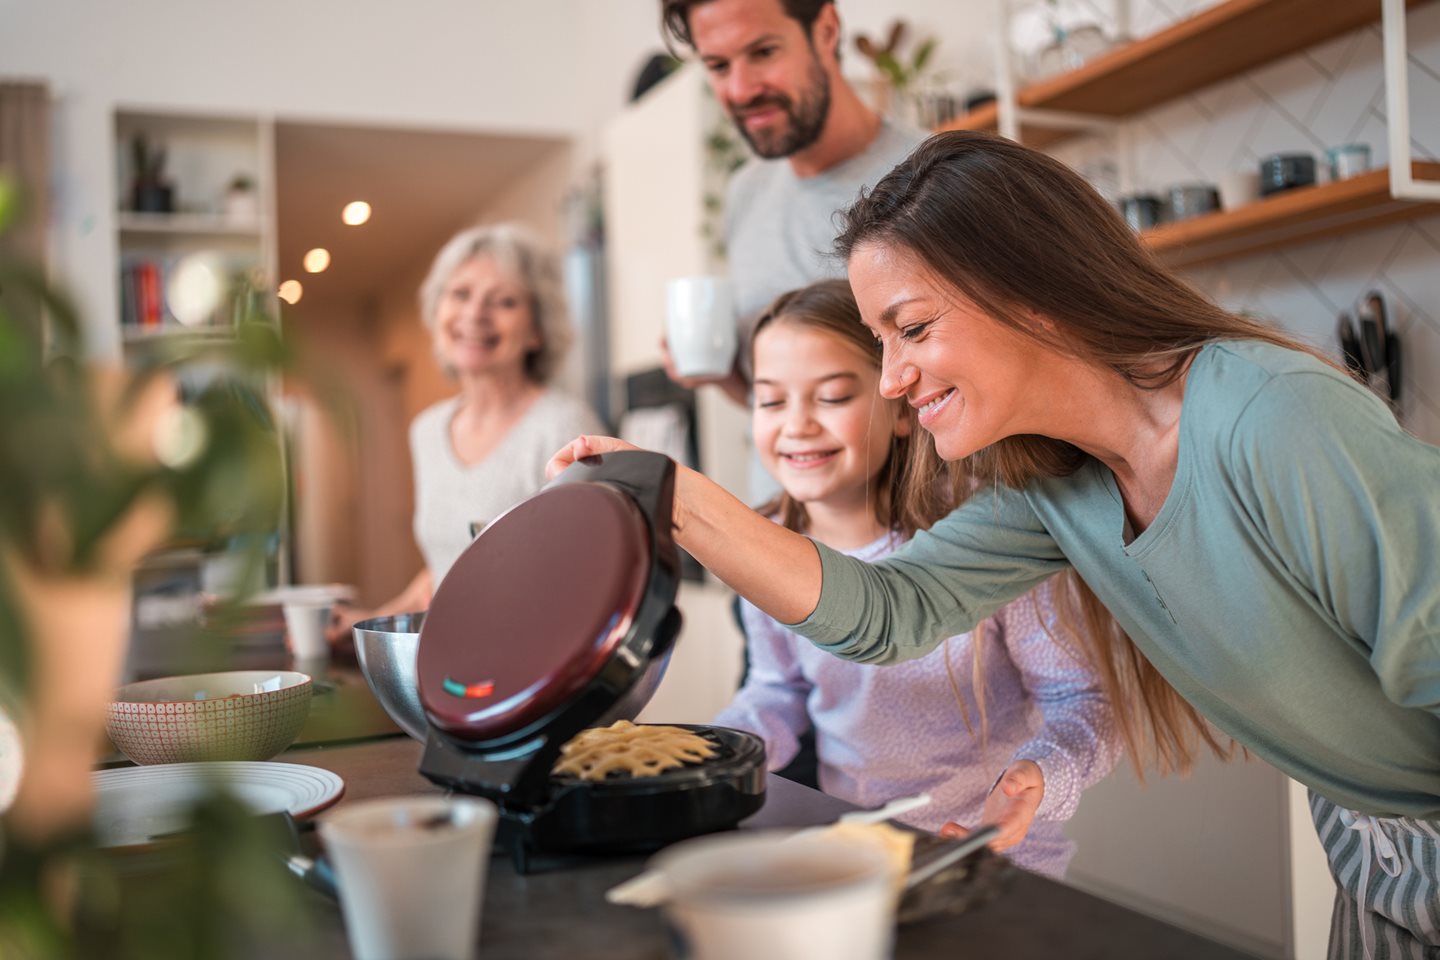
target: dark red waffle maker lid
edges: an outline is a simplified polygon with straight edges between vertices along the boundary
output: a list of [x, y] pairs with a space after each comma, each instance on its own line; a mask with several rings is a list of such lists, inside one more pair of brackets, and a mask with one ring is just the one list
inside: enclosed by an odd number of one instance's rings
[[417, 666], [420, 699], [432, 727], [455, 745], [484, 751], [530, 737], [563, 715], [578, 710], [590, 715], [564, 722], [566, 736], [594, 721], [643, 675], [652, 656], [668, 650], [671, 637], [658, 637], [660, 624], [673, 614], [678, 559], [669, 531], [674, 464], [656, 453], [622, 452], [573, 465], [552, 484], [496, 519], [470, 545], [440, 583], [421, 630]]

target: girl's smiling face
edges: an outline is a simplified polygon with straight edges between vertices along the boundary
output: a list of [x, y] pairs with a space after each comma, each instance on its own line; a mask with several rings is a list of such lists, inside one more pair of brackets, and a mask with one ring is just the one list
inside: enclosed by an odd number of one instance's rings
[[511, 368], [522, 369], [527, 355], [541, 346], [534, 319], [531, 293], [520, 279], [500, 266], [492, 256], [482, 254], [465, 260], [452, 272], [443, 289], [436, 312], [437, 351], [443, 362], [460, 376], [482, 374]]
[[910, 254], [867, 243], [855, 249], [848, 262], [849, 277], [865, 323], [883, 344], [884, 358], [879, 387], [882, 396], [903, 400], [916, 410], [918, 423], [934, 436], [937, 452], [946, 460], [959, 460], [1008, 436], [1046, 432], [1045, 403], [1036, 401], [1040, 386], [1035, 375], [1052, 351], [997, 321], [941, 283]]
[[788, 322], [782, 317], [759, 330], [754, 341], [754, 439], [764, 465], [794, 499], [802, 503], [824, 503], [836, 506], [864, 505], [871, 483], [889, 458], [893, 437], [906, 434], [911, 426], [900, 405], [884, 401], [878, 396], [879, 372], [863, 350], [833, 334], [795, 322]]

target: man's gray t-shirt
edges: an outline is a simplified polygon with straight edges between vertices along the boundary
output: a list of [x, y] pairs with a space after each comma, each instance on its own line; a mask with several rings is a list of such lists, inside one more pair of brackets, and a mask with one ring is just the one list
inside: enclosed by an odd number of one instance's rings
[[[876, 137], [863, 152], [812, 177], [797, 177], [788, 160], [751, 158], [732, 178], [728, 191], [725, 214], [725, 236], [729, 275], [733, 285], [740, 336], [740, 367], [750, 379], [750, 335], [760, 314], [781, 293], [824, 279], [846, 277], [845, 264], [831, 252], [837, 231], [836, 213], [852, 204], [863, 188], [871, 187], [912, 151], [927, 135], [919, 130], [883, 120]], [[751, 456], [750, 499], [754, 504], [769, 500], [779, 488], [755, 457]]]
[[813, 177], [798, 177], [786, 159], [768, 160], [752, 159], [736, 173], [729, 186], [725, 216], [725, 233], [729, 275], [733, 284], [742, 346], [742, 369], [749, 371], [748, 337], [759, 314], [781, 293], [824, 279], [845, 277], [845, 264], [830, 253], [837, 232], [836, 213], [852, 204], [863, 187], [871, 187], [926, 138], [923, 132], [883, 120], [877, 136], [863, 152]]

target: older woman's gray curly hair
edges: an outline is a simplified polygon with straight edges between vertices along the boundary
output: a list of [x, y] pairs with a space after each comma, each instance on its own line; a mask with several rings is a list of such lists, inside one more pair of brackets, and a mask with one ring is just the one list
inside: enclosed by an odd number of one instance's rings
[[525, 373], [536, 383], [546, 383], [555, 372], [573, 338], [563, 287], [562, 273], [557, 259], [524, 227], [511, 223], [470, 227], [455, 235], [438, 253], [419, 291], [422, 318], [427, 328], [434, 334], [438, 307], [447, 282], [459, 265], [476, 256], [489, 255], [503, 268], [514, 273], [530, 292], [533, 320], [542, 345], [525, 357]]

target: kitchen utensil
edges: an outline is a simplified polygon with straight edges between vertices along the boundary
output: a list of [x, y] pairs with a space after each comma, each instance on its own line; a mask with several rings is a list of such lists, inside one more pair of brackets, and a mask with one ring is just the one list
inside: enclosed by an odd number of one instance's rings
[[1147, 193], [1138, 193], [1122, 197], [1119, 202], [1122, 215], [1131, 228], [1137, 232], [1150, 229], [1160, 224], [1163, 218], [1163, 206], [1159, 196]]
[[1371, 290], [1360, 302], [1353, 318], [1349, 312], [1342, 313], [1337, 323], [1337, 337], [1345, 365], [1379, 395], [1393, 404], [1397, 403], [1401, 394], [1403, 345], [1390, 325], [1389, 311], [1382, 293]]
[[425, 742], [428, 734], [428, 725], [419, 697], [416, 675], [416, 667], [420, 628], [424, 621], [425, 613], [415, 613], [369, 619], [356, 624], [353, 629], [356, 653], [362, 673], [373, 694], [392, 720], [412, 738]]
[[296, 818], [306, 818], [333, 804], [344, 792], [344, 781], [331, 771], [305, 765], [269, 762], [218, 762], [171, 764], [120, 768], [93, 773], [97, 804], [92, 824], [101, 847], [141, 847], [153, 843], [153, 838], [186, 829], [192, 807], [221, 783], [256, 815], [286, 812]]
[[1261, 160], [1259, 166], [1259, 189], [1261, 196], [1268, 196], [1275, 193], [1298, 187], [1312, 185], [1316, 182], [1316, 161], [1313, 155], [1301, 153], [1283, 153], [1269, 156]]
[[932, 834], [916, 836], [911, 872], [899, 904], [897, 917], [900, 924], [917, 922], [940, 916], [953, 916], [979, 906], [999, 893], [1015, 870], [1008, 859], [991, 851], [987, 845], [993, 837], [990, 827], [959, 840], [948, 839]]
[[[653, 907], [664, 901], [669, 895], [669, 889], [664, 873], [656, 869], [649, 869], [607, 891], [606, 898], [609, 902], [639, 907]], [[929, 793], [895, 799], [876, 809], [852, 811], [842, 815], [837, 822], [848, 823], [880, 823], [904, 813], [927, 805], [932, 801]], [[823, 833], [829, 826], [817, 826], [791, 835], [789, 839]]]
[[1179, 221], [1220, 210], [1220, 198], [1218, 189], [1215, 185], [1207, 183], [1194, 183], [1192, 184], [1179, 184], [1171, 187], [1168, 192], [1169, 207], [1168, 213], [1170, 221]]
[[1387, 302], [1380, 291], [1372, 290], [1363, 297], [1357, 309], [1360, 325], [1360, 345], [1361, 358], [1365, 365], [1367, 382], [1382, 396], [1393, 404], [1398, 403], [1401, 395], [1403, 346], [1391, 323]]
[[313, 685], [309, 675], [290, 671], [236, 671], [162, 678], [122, 686], [108, 707], [106, 728], [112, 742], [136, 764], [232, 760], [266, 761], [293, 743], [308, 717]]
[[1327, 151], [1330, 175], [1333, 181], [1344, 180], [1368, 171], [1371, 166], [1371, 149], [1368, 144], [1352, 143], [1330, 147]]
[[1257, 174], [1254, 170], [1228, 172], [1219, 179], [1218, 187], [1223, 209], [1232, 210], [1242, 207], [1254, 202], [1259, 197], [1259, 186]]
[[689, 836], [733, 826], [764, 803], [764, 744], [752, 734], [720, 727], [686, 726], [711, 741], [717, 753], [712, 759], [653, 775], [590, 781], [551, 775], [561, 747], [582, 729], [636, 716], [660, 681], [681, 621], [674, 605], [679, 559], [671, 534], [674, 467], [671, 460], [653, 453], [626, 450], [574, 464], [537, 494], [496, 519], [473, 541], [444, 578], [420, 627], [417, 672], [420, 701], [430, 727], [420, 772], [443, 786], [492, 798], [500, 807], [499, 841], [510, 850], [520, 871], [530, 869], [532, 854], [648, 850]]
[[405, 960], [422, 957], [437, 960], [469, 960], [474, 954], [486, 873], [497, 819], [495, 805], [477, 798], [401, 797], [347, 804], [321, 819], [318, 829], [333, 867], [349, 942], [357, 960]]
[[992, 839], [1000, 833], [997, 826], [985, 826], [944, 846], [930, 848], [923, 858], [917, 852], [905, 883], [906, 888], [916, 887], [933, 878], [959, 861], [985, 848]]

